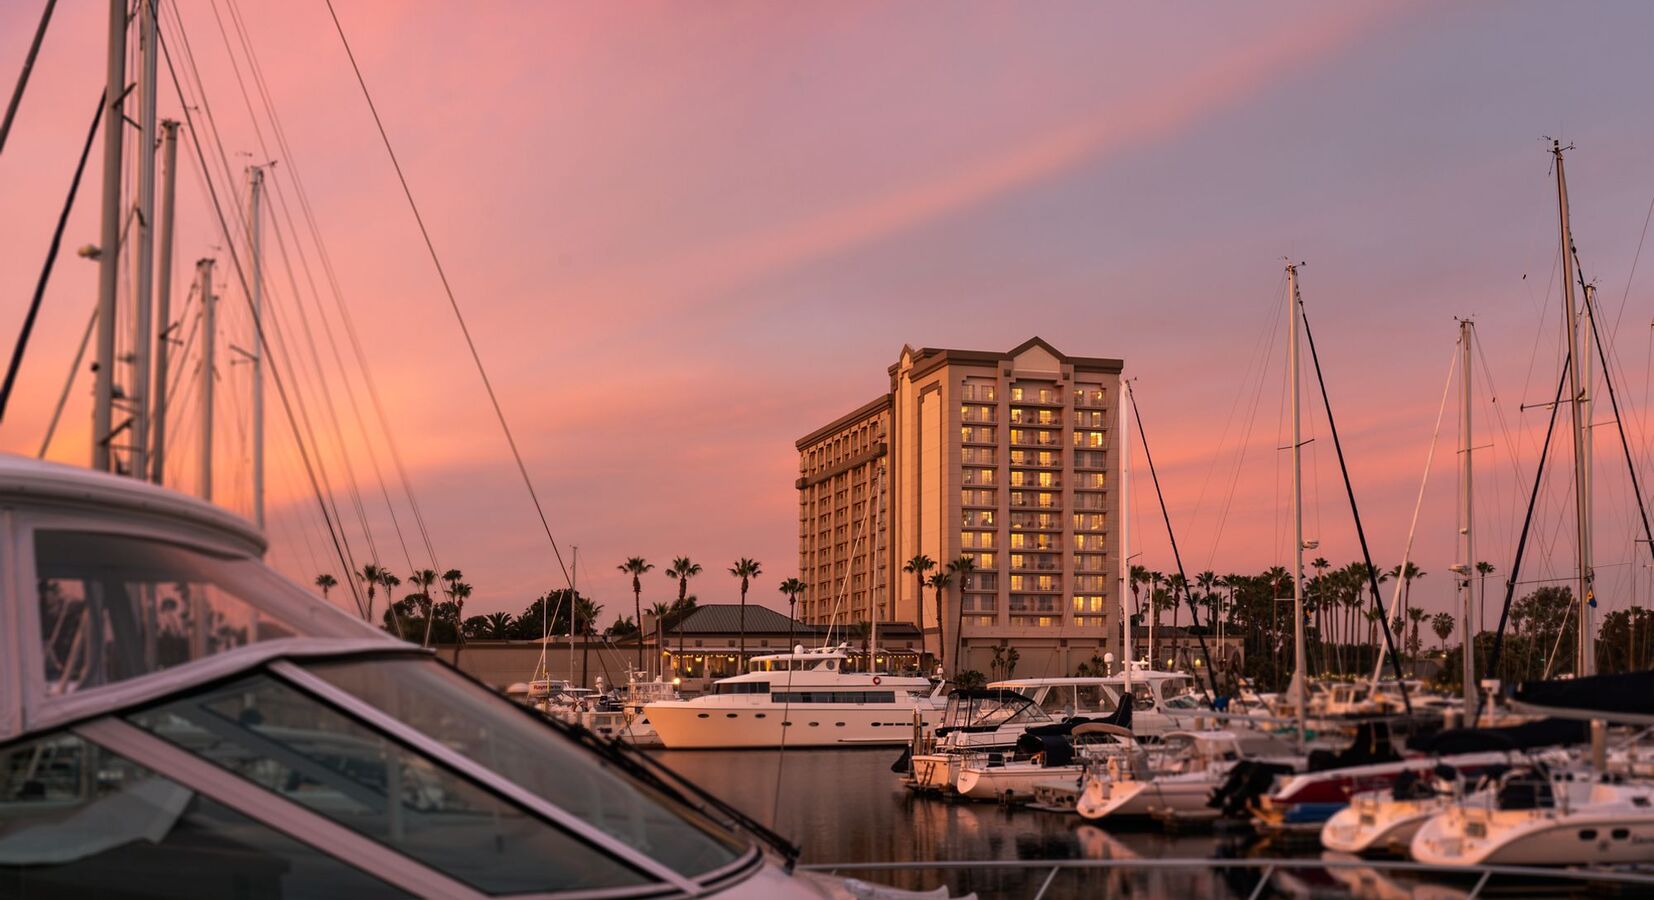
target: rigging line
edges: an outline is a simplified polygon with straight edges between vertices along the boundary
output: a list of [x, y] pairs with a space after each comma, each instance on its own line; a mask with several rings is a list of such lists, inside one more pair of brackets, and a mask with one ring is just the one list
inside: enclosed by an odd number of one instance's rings
[[1641, 521], [1651, 556], [1654, 557], [1654, 531], [1651, 527], [1637, 473], [1621, 415], [1613, 380], [1609, 375], [1608, 361], [1596, 323], [1591, 293], [1586, 294], [1587, 318], [1603, 369], [1603, 378], [1608, 390], [1611, 406], [1616, 422], [1616, 430], [1619, 436]]
[[[331, 327], [328, 322], [298, 231], [293, 222], [279, 179], [271, 178], [266, 181], [275, 187], [275, 193], [288, 229], [292, 233], [295, 251], [310, 288], [310, 298], [314, 306], [316, 316], [322, 323], [321, 331], [326, 338], [355, 423], [383, 500], [400, 548], [409, 568], [414, 567], [405, 536], [384, 476], [373, 441], [366, 429], [366, 421]], [[290, 281], [293, 277], [291, 267], [285, 260], [286, 249], [277, 227], [278, 242], [283, 242], [284, 262], [287, 266]], [[303, 295], [294, 284], [294, 295], [302, 300]], [[432, 569], [438, 568], [433, 554], [431, 558]], [[307, 333], [309, 328], [306, 318]], [[340, 441], [344, 440], [341, 432]]]
[[[322, 395], [338, 446], [337, 455], [345, 469], [346, 485], [370, 554], [375, 561], [381, 558], [374, 541], [357, 479], [330, 392], [324, 390], [318, 391], [312, 384], [311, 393]], [[262, 156], [268, 160], [271, 155], [238, 62], [217, 3], [213, 1], [211, 9]], [[309, 343], [316, 374], [320, 377], [322, 370], [308, 319], [303, 312], [302, 301], [295, 299], [306, 338]], [[298, 369], [293, 366], [291, 354], [286, 347], [287, 339], [278, 332], [278, 339], [289, 369], [294, 374], [296, 395], [300, 397], [301, 409], [306, 405], [303, 399], [304, 390]], [[296, 298], [300, 296], [278, 222], [275, 231], [280, 249], [280, 253]], [[309, 437], [317, 452], [318, 460], [322, 459], [322, 448], [312, 430]], [[269, 276], [265, 274], [266, 289], [275, 301], [274, 291], [269, 291]], [[310, 429], [309, 416], [305, 413], [306, 427]], [[252, 223], [248, 222], [249, 240]], [[275, 303], [271, 303], [271, 311], [273, 316]], [[204, 85], [200, 93], [205, 97]], [[339, 515], [335, 506], [335, 516]]]
[[78, 348], [70, 367], [64, 386], [47, 427], [37, 458], [44, 459], [47, 453], [69, 396], [76, 376], [78, 372], [97, 320], [98, 310], [95, 302]]
[[[293, 304], [298, 310], [298, 316], [313, 367], [311, 393], [320, 393], [336, 444], [336, 454], [344, 466], [347, 486], [371, 556], [376, 560], [380, 558], [372, 532], [348, 449], [331, 392], [326, 389], [326, 380], [308, 317], [304, 312], [301, 297], [287, 252], [286, 241], [279, 226], [270, 230], [276, 235], [279, 254], [293, 291]], [[289, 370], [295, 373], [295, 382], [299, 376], [290, 358], [287, 362]], [[272, 317], [277, 303], [271, 302]], [[272, 301], [280, 299], [270, 292]], [[320, 389], [315, 385], [318, 380], [322, 383]], [[410, 558], [408, 567], [413, 568]], [[286, 345], [285, 335], [281, 341]]]
[[[1237, 380], [1234, 398], [1198, 494], [1194, 508], [1194, 516], [1199, 518], [1207, 491], [1237, 414], [1245, 398], [1247, 387], [1251, 384], [1254, 365], [1261, 365], [1258, 350], [1266, 348], [1266, 343], [1275, 333], [1274, 321], [1271, 317], [1266, 321], [1264, 330], [1251, 343], [1253, 351], [1249, 357], [1241, 378]], [[1279, 296], [1281, 286], [1278, 281], [1273, 295]], [[1279, 304], [1270, 303], [1271, 310]]]
[[[1501, 654], [1504, 634], [1508, 623], [1535, 508], [1543, 478], [1545, 464], [1548, 458], [1557, 416], [1564, 392], [1572, 353], [1571, 349], [1566, 356], [1555, 394], [1555, 399], [1551, 405], [1549, 420], [1530, 495], [1511, 570], [1506, 581], [1506, 593], [1486, 670], [1488, 679], [1497, 678], [1499, 658]], [[1485, 691], [1478, 705], [1476, 720], [1479, 720], [1487, 699]]]
[[1378, 586], [1377, 570], [1373, 563], [1337, 428], [1312, 332], [1301, 297], [1294, 296], [1293, 300], [1304, 327], [1304, 334], [1312, 359], [1340, 469], [1350, 506], [1359, 543], [1361, 547], [1369, 583], [1377, 610], [1386, 648], [1390, 655], [1394, 673], [1407, 715], [1412, 717], [1413, 709], [1400, 664], [1400, 657], [1396, 650]]
[[184, 361], [188, 359], [201, 320], [199, 315], [190, 317], [191, 308], [197, 295], [196, 288], [193, 284], [184, 301], [178, 317], [174, 321], [174, 326], [180, 325], [187, 319], [191, 325], [181, 342], [165, 336], [165, 332], [173, 329], [163, 329], [163, 339], [173, 341], [179, 345], [174, 358], [174, 370], [171, 374], [171, 382], [167, 387], [167, 399], [165, 405], [157, 407], [156, 412], [158, 416], [172, 408], [176, 391], [184, 376]]
[[[354, 570], [353, 560], [348, 558], [348, 536], [342, 535], [342, 527], [337, 530], [329, 517], [315, 468], [307, 450], [303, 447], [285, 382], [278, 369], [272, 366], [271, 372], [285, 415], [292, 430], [313, 491], [320, 506], [341, 565], [348, 571]], [[244, 297], [250, 303], [250, 295], [239, 255], [234, 247], [234, 233], [230, 228], [210, 177], [206, 177], [206, 181], [219, 224], [227, 243], [227, 248], [244, 290]], [[183, 98], [182, 89], [168, 44], [161, 29], [156, 29], [157, 40], [182, 104]], [[183, 109], [192, 145], [201, 164], [205, 178], [206, 162], [190, 108], [184, 104]], [[255, 317], [255, 333], [263, 351], [267, 353], [269, 343], [262, 326]], [[359, 592], [352, 579], [351, 591], [359, 611], [366, 617], [366, 610]]]
[[[436, 568], [434, 548], [420, 507], [404, 464], [352, 317], [343, 299], [343, 291], [305, 189], [298, 159], [287, 143], [280, 116], [271, 100], [256, 53], [241, 21], [240, 13], [234, 0], [227, 0], [231, 15], [243, 43], [255, 84], [265, 105], [276, 141], [293, 179], [296, 196], [330, 288], [335, 308], [343, 324], [392, 461], [426, 550]], [[379, 472], [377, 455], [356, 401], [347, 375], [345, 382], [357, 423], [377, 476]], [[408, 556], [388, 490], [380, 476], [381, 491], [391, 512], [393, 524]], [[277, 192], [290, 228], [297, 234], [283, 193], [278, 183]], [[300, 245], [301, 264], [314, 289], [314, 280]], [[326, 330], [329, 341], [333, 342], [332, 330]], [[338, 355], [337, 346], [333, 343], [334, 353]]]
[[[1230, 481], [1229, 490], [1220, 514], [1207, 561], [1207, 568], [1212, 568], [1238, 487], [1245, 460], [1257, 422], [1263, 389], [1267, 379], [1268, 360], [1272, 353], [1275, 338], [1280, 332], [1279, 323], [1281, 316], [1278, 303], [1276, 308], [1270, 320], [1269, 340], [1263, 351], [1258, 372], [1257, 386], [1255, 391], [1246, 429], [1237, 446], [1237, 457]], [[1284, 290], [1284, 272], [1281, 281], [1277, 285], [1278, 289]]]
[[325, 1], [351, 65], [426, 246], [493, 408], [562, 573], [573, 584], [522, 456], [452, 288], [402, 169], [331, 0]]
[[1195, 632], [1203, 663], [1207, 673], [1210, 691], [1206, 696], [1207, 706], [1212, 706], [1218, 690], [1206, 643], [1199, 621], [1198, 605], [1192, 597], [1176, 541], [1174, 531], [1147, 440], [1140, 409], [1130, 379], [1123, 379], [1140, 438], [1140, 443], [1151, 477], [1166, 530], [1171, 551], [1177, 566], [1181, 589], [1191, 614], [1192, 628]]
[[[54, 12], [57, 0], [47, 0], [40, 20], [6, 110], [3, 121], [0, 121], [0, 153], [4, 149], [22, 99], [30, 79], [41, 46]], [[103, 98], [100, 93], [100, 105]]]
[[[104, 95], [100, 92], [91, 124], [57, 223], [54, 229], [45, 260], [4, 377], [0, 385], [0, 423], [3, 423], [8, 404], [43, 301], [61, 246], [63, 235], [78, 192], [88, 159], [102, 120]], [[25, 69], [25, 81], [28, 69], [33, 63], [31, 50], [31, 58]], [[50, 18], [51, 4], [47, 8], [46, 17]], [[4, 131], [0, 131], [0, 143], [3, 143]], [[5, 126], [10, 127], [9, 113]], [[43, 19], [41, 30], [43, 34], [45, 23]], [[34, 49], [38, 49], [39, 34]]]
[[[1431, 442], [1426, 457], [1425, 464], [1398, 571], [1405, 572], [1410, 560], [1418, 523], [1433, 465], [1434, 456], [1439, 440], [1447, 401], [1451, 390], [1459, 355], [1456, 341], [1454, 350], [1450, 355], [1450, 364], [1439, 405]], [[1383, 667], [1385, 653], [1381, 648], [1374, 669], [1373, 683], [1377, 683]], [[1398, 577], [1395, 583], [1394, 599], [1398, 601], [1405, 587], [1404, 580]], [[1460, 377], [1466, 377], [1466, 373], [1460, 373]]]

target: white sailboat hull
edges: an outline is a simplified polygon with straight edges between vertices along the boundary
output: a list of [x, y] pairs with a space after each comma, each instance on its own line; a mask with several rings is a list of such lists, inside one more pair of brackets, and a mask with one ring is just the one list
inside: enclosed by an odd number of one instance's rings
[[1037, 785], [1050, 781], [1077, 778], [1083, 769], [1078, 765], [1044, 767], [1022, 763], [1012, 763], [1004, 765], [987, 767], [967, 766], [959, 770], [954, 789], [962, 796], [978, 800], [992, 800], [1019, 799], [1033, 796]]

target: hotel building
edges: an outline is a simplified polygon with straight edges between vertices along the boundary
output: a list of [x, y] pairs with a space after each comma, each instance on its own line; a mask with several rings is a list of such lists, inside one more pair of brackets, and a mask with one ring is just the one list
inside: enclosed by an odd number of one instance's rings
[[[1071, 675], [1079, 664], [1110, 651], [1119, 656], [1118, 459], [1113, 440], [1122, 360], [1067, 356], [1036, 336], [1007, 353], [905, 347], [889, 372], [889, 392], [798, 440], [800, 576], [809, 587], [798, 608], [800, 620], [812, 623], [881, 621], [919, 624], [932, 655], [940, 653], [950, 674], [971, 668], [992, 675], [1009, 650], [1016, 650], [1016, 676]], [[972, 559], [975, 571], [954, 573], [938, 608], [935, 591], [925, 587], [921, 609], [918, 576], [903, 571], [908, 560], [927, 555], [944, 572], [952, 560]]]

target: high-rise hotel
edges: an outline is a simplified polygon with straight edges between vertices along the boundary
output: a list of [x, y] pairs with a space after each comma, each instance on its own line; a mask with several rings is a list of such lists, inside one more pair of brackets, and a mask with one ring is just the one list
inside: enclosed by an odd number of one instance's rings
[[[1119, 653], [1118, 477], [1115, 410], [1123, 363], [1120, 359], [1069, 357], [1036, 336], [1006, 353], [905, 347], [889, 372], [889, 392], [798, 440], [800, 576], [809, 586], [797, 609], [802, 620], [816, 624], [891, 621], [922, 624], [932, 656], [940, 652], [950, 673], [972, 668], [987, 673], [1014, 648], [1017, 676], [1062, 675], [1103, 652]], [[937, 563], [935, 572], [964, 557], [974, 561], [974, 571], [955, 573], [940, 595], [925, 587], [921, 609], [918, 577], [903, 570], [908, 561], [922, 554]]]

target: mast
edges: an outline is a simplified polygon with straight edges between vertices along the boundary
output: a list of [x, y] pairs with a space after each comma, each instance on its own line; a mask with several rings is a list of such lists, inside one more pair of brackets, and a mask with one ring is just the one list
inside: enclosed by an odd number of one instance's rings
[[1120, 561], [1119, 592], [1123, 642], [1121, 655], [1123, 684], [1122, 697], [1131, 695], [1131, 678], [1134, 653], [1131, 616], [1126, 599], [1130, 592], [1129, 513], [1129, 472], [1130, 462], [1127, 408], [1129, 392], [1121, 389], [1117, 394], [1118, 425], [1116, 431], [1119, 441], [1120, 484], [1119, 547], [1118, 554]]
[[569, 636], [569, 684], [575, 685], [575, 634], [578, 627], [578, 617], [579, 613], [577, 584], [578, 570], [578, 546], [573, 546], [570, 583], [570, 614], [571, 626]]
[[199, 482], [202, 499], [212, 502], [214, 390], [215, 382], [216, 300], [213, 294], [212, 279], [214, 260], [208, 258], [197, 261], [197, 276], [203, 310], [202, 314], [201, 407], [199, 464]]
[[[1461, 360], [1460, 498], [1459, 523], [1462, 553], [1460, 573], [1463, 697], [1466, 716], [1474, 716], [1477, 708], [1477, 694], [1474, 663], [1474, 644], [1475, 632], [1473, 582], [1475, 559], [1473, 530], [1472, 403], [1473, 392], [1472, 347], [1473, 323], [1467, 318], [1459, 321]], [[1470, 721], [1465, 725], [1473, 727], [1476, 722]]]
[[152, 432], [149, 455], [152, 472], [150, 479], [157, 484], [163, 484], [166, 446], [167, 388], [170, 373], [171, 313], [170, 309], [173, 267], [173, 239], [175, 210], [178, 121], [164, 119], [161, 124], [163, 168], [159, 221], [159, 249], [156, 273], [156, 338], [154, 352], [154, 384], [150, 414]]
[[157, 82], [157, 38], [156, 7], [153, 0], [141, 0], [138, 4], [140, 57], [139, 73], [139, 123], [136, 214], [133, 224], [136, 238], [134, 264], [133, 314], [131, 339], [133, 366], [127, 391], [131, 413], [131, 446], [128, 474], [139, 479], [146, 479], [148, 471], [152, 321], [152, 290], [153, 284]]
[[1592, 573], [1590, 535], [1590, 493], [1586, 431], [1587, 390], [1583, 377], [1583, 355], [1588, 348], [1582, 343], [1573, 287], [1575, 277], [1573, 251], [1564, 163], [1564, 149], [1553, 139], [1553, 153], [1556, 169], [1562, 266], [1565, 330], [1569, 349], [1568, 378], [1575, 470], [1574, 474], [1578, 560], [1576, 577], [1577, 629], [1576, 676], [1590, 675], [1593, 670], [1590, 604], [1592, 597]]
[[107, 68], [103, 119], [104, 135], [103, 178], [99, 256], [99, 281], [93, 413], [91, 436], [91, 465], [94, 470], [107, 471], [111, 468], [112, 409], [115, 390], [114, 377], [117, 301], [120, 254], [122, 149], [125, 117], [126, 0], [110, 0], [109, 7]]
[[1292, 436], [1293, 558], [1292, 577], [1294, 622], [1294, 674], [1291, 682], [1293, 703], [1297, 713], [1297, 734], [1300, 747], [1306, 742], [1305, 725], [1307, 717], [1306, 650], [1303, 585], [1304, 550], [1302, 504], [1301, 418], [1299, 396], [1298, 312], [1299, 303], [1296, 265], [1289, 263], [1286, 268], [1289, 333], [1288, 345], [1290, 390], [1292, 414]]
[[264, 427], [263, 355], [265, 345], [262, 319], [263, 309], [263, 291], [261, 229], [261, 204], [263, 189], [263, 166], [250, 166], [249, 171], [249, 232], [253, 329], [254, 333], [251, 350], [248, 354], [251, 366], [252, 419], [253, 515], [254, 523], [261, 531], [265, 526]]

